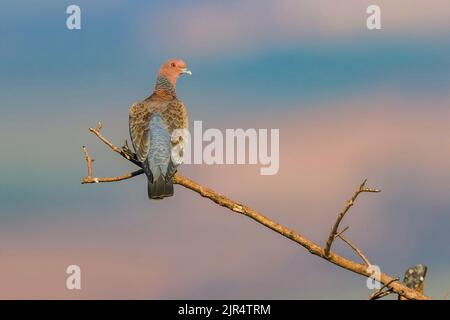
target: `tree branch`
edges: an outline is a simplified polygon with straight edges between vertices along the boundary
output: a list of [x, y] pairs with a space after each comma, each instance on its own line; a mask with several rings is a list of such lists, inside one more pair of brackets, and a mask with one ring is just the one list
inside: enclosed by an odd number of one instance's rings
[[339, 227], [340, 222], [341, 222], [345, 215], [354, 204], [357, 198], [360, 194], [365, 192], [376, 193], [381, 192], [381, 190], [368, 188], [366, 186], [367, 179], [365, 179], [360, 186], [358, 190], [354, 193], [352, 197], [347, 203], [343, 210], [340, 212], [334, 225], [331, 231], [325, 247], [325, 255], [329, 255], [332, 244], [336, 237], [337, 231]]
[[92, 165], [94, 161], [90, 156], [85, 146], [83, 146], [83, 150], [87, 164], [87, 176], [82, 179], [81, 182], [83, 184], [98, 183], [117, 182], [123, 180], [129, 179], [136, 176], [144, 173], [144, 170], [142, 169], [137, 170], [130, 173], [125, 174], [121, 176], [109, 177], [97, 178], [92, 176], [93, 170]]
[[338, 234], [337, 237], [338, 237], [353, 249], [362, 260], [363, 260], [366, 265], [367, 266], [368, 266], [372, 265], [365, 255], [362, 252], [358, 247], [349, 240], [342, 235], [343, 234]]
[[[173, 176], [173, 182], [186, 188], [191, 190], [221, 206], [227, 208], [236, 213], [241, 214], [250, 218], [262, 225], [295, 242], [305, 248], [312, 254], [317, 256], [340, 267], [366, 277], [371, 277], [372, 273], [368, 270], [367, 265], [361, 264], [345, 258], [330, 251], [331, 245], [338, 234], [337, 230], [341, 221], [360, 193], [367, 192], [379, 192], [379, 190], [366, 188], [364, 181], [343, 210], [339, 215], [330, 235], [333, 239], [328, 241], [325, 249], [293, 230], [278, 223], [255, 210], [201, 185], [177, 173]], [[393, 292], [408, 299], [431, 299], [419, 292], [409, 288], [395, 279], [384, 273], [381, 272], [379, 281], [387, 288]], [[142, 165], [131, 151], [126, 144], [121, 148], [115, 146], [100, 134], [101, 124], [94, 128], [89, 128], [90, 132], [94, 134], [112, 150], [142, 169]], [[110, 182], [124, 180], [142, 174], [143, 170], [138, 170], [123, 176], [108, 178], [96, 178], [92, 177], [92, 160], [87, 152], [86, 148], [83, 148], [88, 166], [88, 176], [83, 179], [81, 183]]]
[[394, 278], [396, 279], [393, 279], [389, 282], [385, 284], [378, 290], [373, 294], [370, 296], [368, 300], [376, 300], [389, 295], [393, 293], [393, 290], [388, 286], [395, 282], [399, 281], [399, 278]]
[[99, 122], [95, 128], [89, 128], [89, 131], [94, 134], [103, 142], [115, 152], [119, 154], [126, 159], [138, 166], [142, 168], [142, 164], [137, 158], [135, 154], [130, 151], [126, 140], [123, 147], [119, 148], [114, 145], [104, 137], [103, 136], [100, 132], [103, 123]]

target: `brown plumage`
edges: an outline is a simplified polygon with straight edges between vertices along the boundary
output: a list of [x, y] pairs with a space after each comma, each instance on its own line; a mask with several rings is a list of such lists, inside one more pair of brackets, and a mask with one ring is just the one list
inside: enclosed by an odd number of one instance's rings
[[[188, 129], [188, 117], [187, 112], [182, 102], [177, 98], [176, 91], [176, 84], [178, 77], [182, 74], [192, 74], [186, 68], [185, 62], [178, 59], [168, 61], [162, 65], [157, 78], [154, 91], [149, 97], [142, 101], [137, 102], [132, 105], [129, 115], [129, 128], [132, 143], [139, 161], [143, 162], [149, 182], [148, 189], [149, 198], [153, 198], [158, 199], [173, 195], [172, 177], [176, 170], [177, 163], [170, 159], [171, 154], [168, 154], [168, 148], [166, 132], [171, 138], [175, 130], [180, 129]], [[180, 143], [184, 143], [184, 138], [171, 139], [170, 150], [174, 148]], [[163, 123], [159, 124], [159, 118]]]

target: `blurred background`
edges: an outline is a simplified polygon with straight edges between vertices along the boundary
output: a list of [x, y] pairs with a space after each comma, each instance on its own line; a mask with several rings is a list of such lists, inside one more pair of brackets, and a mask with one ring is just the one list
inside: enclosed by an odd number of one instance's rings
[[[365, 177], [369, 186], [383, 189], [381, 194], [363, 194], [342, 224], [351, 226], [346, 233], [384, 273], [402, 277], [406, 268], [424, 262], [429, 268], [424, 292], [441, 299], [450, 289], [450, 125], [450, 4], [444, 0], [415, 1], [349, 0], [344, 2], [287, 0], [235, 1], [42, 1], [4, 0], [0, 7], [0, 299], [31, 298], [219, 299], [366, 299], [370, 294], [365, 279], [310, 255], [305, 249], [242, 216], [236, 215], [177, 185], [174, 197], [163, 201], [148, 201], [144, 176], [118, 183], [94, 185], [79, 184], [87, 169], [81, 147], [86, 144], [94, 160], [94, 176], [118, 175], [136, 169], [106, 148], [87, 129], [102, 120], [104, 135], [120, 146], [128, 136], [128, 111], [131, 104], [150, 95], [159, 66], [166, 58], [179, 57], [185, 59], [194, 76], [178, 80], [178, 94], [188, 108], [191, 122], [202, 119], [205, 128], [280, 128], [280, 171], [274, 176], [259, 176], [259, 165], [184, 165], [180, 173], [250, 206], [323, 245], [338, 212]], [[66, 290], [66, 266], [77, 263], [82, 270], [82, 290]], [[381, 6], [382, 30], [368, 31], [366, 9], [371, 3]], [[66, 29], [66, 7], [75, 3], [81, 7], [81, 30]], [[347, 257], [358, 259], [351, 250], [337, 241], [333, 249]]]

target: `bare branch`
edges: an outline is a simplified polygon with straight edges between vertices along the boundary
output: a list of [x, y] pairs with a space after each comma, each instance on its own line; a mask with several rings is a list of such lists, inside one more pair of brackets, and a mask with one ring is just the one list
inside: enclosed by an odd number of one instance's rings
[[346, 226], [346, 227], [335, 235], [334, 238], [339, 238], [352, 248], [356, 253], [360, 256], [367, 266], [370, 266], [371, 264], [367, 258], [358, 247], [351, 242], [351, 241], [344, 237], [343, 238], [343, 233], [347, 231], [349, 228], [349, 226]]
[[82, 184], [102, 183], [115, 182], [116, 182], [129, 179], [142, 174], [144, 173], [144, 169], [140, 169], [120, 176], [110, 177], [98, 177], [100, 178], [94, 177], [84, 177], [81, 181]]
[[368, 300], [377, 300], [387, 296], [393, 294], [393, 291], [389, 289], [381, 292], [378, 292], [372, 296], [370, 296]]
[[84, 146], [83, 145], [83, 150], [87, 164], [87, 177], [92, 177], [92, 164], [94, 160], [94, 159], [91, 158], [88, 152], [86, 147]]
[[349, 229], [349, 226], [346, 226], [346, 227], [335, 235], [335, 238], [339, 237], [341, 235]]
[[354, 193], [352, 197], [347, 203], [343, 210], [340, 212], [334, 225], [331, 231], [325, 247], [325, 255], [329, 255], [331, 248], [332, 244], [336, 237], [337, 231], [339, 227], [340, 222], [341, 222], [345, 215], [354, 204], [358, 196], [362, 193], [368, 192], [369, 193], [376, 193], [381, 192], [381, 190], [368, 188], [366, 186], [367, 179], [365, 179], [360, 186], [358, 190]]
[[342, 231], [340, 235], [339, 233], [337, 236], [354, 250], [361, 258], [367, 266], [368, 266], [372, 265], [365, 255], [364, 255], [360, 249], [349, 240], [345, 238], [342, 234]]
[[[183, 176], [176, 174], [174, 177], [174, 182], [200, 194], [202, 197], [206, 197], [219, 205], [246, 216], [289, 239], [299, 244], [308, 250], [312, 254], [320, 257], [332, 263], [355, 273], [368, 277], [372, 275], [368, 270], [367, 266], [355, 262], [347, 259], [332, 252], [327, 256], [323, 248], [299, 234], [293, 230], [279, 224], [256, 211], [242, 204], [236, 202], [210, 189], [206, 188]], [[384, 273], [380, 273], [380, 282], [384, 284], [394, 292], [398, 294], [414, 300], [419, 299], [430, 299], [430, 298], [416, 291], [411, 289]]]
[[[390, 288], [388, 287], [393, 283], [399, 281], [399, 278], [394, 278], [396, 279], [393, 279], [389, 282], [385, 284], [378, 290], [373, 294], [370, 296], [368, 300], [376, 300], [391, 294], [395, 292]], [[387, 290], [384, 289], [388, 288], [387, 289]]]
[[[325, 249], [291, 229], [280, 224], [263, 215], [257, 211], [243, 204], [237, 202], [227, 197], [201, 185], [177, 173], [173, 176], [173, 182], [186, 188], [191, 190], [223, 207], [227, 208], [234, 212], [247, 216], [262, 225], [299, 244], [311, 253], [340, 267], [361, 275], [365, 277], [369, 277], [373, 274], [368, 270], [367, 265], [361, 264], [345, 258], [332, 252], [325, 253]], [[393, 292], [406, 298], [416, 300], [431, 299], [421, 293], [407, 287], [401, 283], [384, 273], [381, 273], [379, 281], [387, 288]], [[94, 134], [115, 152], [119, 154], [129, 161], [142, 168], [142, 163], [138, 161], [135, 154], [130, 151], [126, 144], [122, 149], [115, 146], [100, 134], [101, 124], [96, 127], [89, 130]], [[378, 192], [380, 190], [365, 188], [365, 180], [344, 209], [339, 216], [332, 233], [333, 238], [331, 242], [336, 238], [339, 224], [345, 214], [353, 204], [359, 194], [363, 192]], [[92, 160], [89, 156], [85, 156], [88, 163], [88, 177], [92, 172]], [[138, 170], [125, 176], [127, 179], [143, 173]], [[117, 181], [112, 178], [108, 181], [103, 177], [104, 182], [110, 182]], [[338, 235], [342, 238], [342, 234]], [[86, 150], [85, 155], [88, 155]]]
[[83, 184], [97, 183], [116, 182], [123, 180], [129, 179], [138, 175], [140, 175], [144, 173], [144, 169], [140, 169], [124, 175], [113, 177], [105, 177], [101, 178], [93, 177], [93, 165], [94, 159], [91, 158], [85, 146], [83, 146], [83, 150], [87, 164], [87, 176], [82, 179], [81, 182]]
[[94, 128], [89, 128], [90, 132], [94, 134], [103, 142], [108, 146], [115, 152], [119, 154], [128, 160], [140, 167], [142, 167], [142, 164], [130, 150], [128, 147], [127, 141], [124, 146], [125, 147], [119, 148], [114, 145], [104, 137], [103, 136], [100, 132], [102, 126], [101, 122], [98, 122], [97, 126]]

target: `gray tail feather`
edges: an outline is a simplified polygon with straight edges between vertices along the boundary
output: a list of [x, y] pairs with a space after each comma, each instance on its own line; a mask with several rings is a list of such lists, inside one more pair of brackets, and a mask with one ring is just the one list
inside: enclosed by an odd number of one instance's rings
[[162, 176], [164, 175], [160, 175], [156, 180], [152, 182], [148, 179], [148, 195], [149, 199], [164, 199], [162, 198], [173, 196], [174, 192], [173, 183], [172, 178], [167, 178], [167, 180]]

